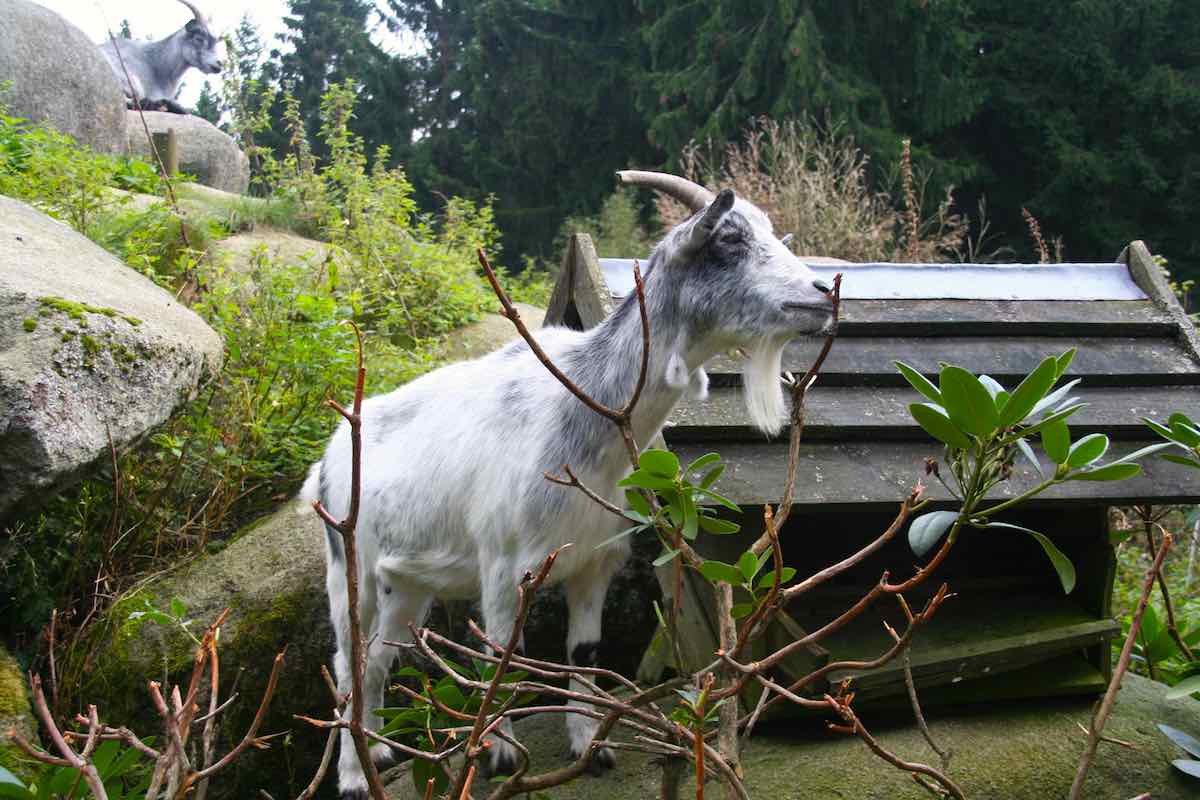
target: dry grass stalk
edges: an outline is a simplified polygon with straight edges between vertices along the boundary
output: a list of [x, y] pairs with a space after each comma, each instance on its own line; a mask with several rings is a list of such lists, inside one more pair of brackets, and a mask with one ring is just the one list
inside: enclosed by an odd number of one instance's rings
[[[889, 192], [872, 189], [869, 173], [870, 160], [838, 122], [820, 123], [806, 116], [781, 122], [763, 116], [747, 125], [743, 142], [720, 149], [711, 144], [690, 143], [681, 154], [678, 173], [713, 190], [727, 185], [767, 213], [780, 233], [793, 233], [792, 249], [799, 254], [832, 256], [860, 262], [898, 260], [923, 261], [953, 261], [966, 247], [970, 220], [953, 210], [949, 191], [933, 213], [925, 217], [920, 200], [928, 180], [908, 160], [904, 211], [898, 210]], [[655, 204], [664, 229], [669, 229], [690, 215], [681, 203], [659, 195]]]

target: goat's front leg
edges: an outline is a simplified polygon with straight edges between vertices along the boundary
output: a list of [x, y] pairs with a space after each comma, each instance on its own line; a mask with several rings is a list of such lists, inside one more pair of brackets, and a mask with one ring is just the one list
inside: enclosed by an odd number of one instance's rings
[[[518, 607], [517, 583], [524, 572], [517, 567], [512, 556], [498, 553], [481, 554], [481, 560], [484, 565], [481, 577], [481, 604], [485, 631], [491, 640], [503, 646], [509, 641], [516, 619]], [[490, 757], [488, 766], [493, 774], [512, 774], [517, 767], [518, 752], [511, 743], [493, 735], [488, 741]], [[505, 719], [499, 730], [513, 739], [512, 721]], [[524, 653], [524, 634], [522, 630], [517, 646], [517, 651]]]
[[[569, 615], [567, 639], [567, 652], [570, 665], [593, 667], [597, 665], [601, 638], [602, 616], [607, 590], [612, 576], [623, 559], [610, 559], [598, 562], [582, 570], [566, 580], [565, 586]], [[598, 724], [596, 720], [583, 714], [566, 714], [566, 723], [572, 758], [577, 759], [590, 747]], [[589, 763], [589, 772], [599, 774], [615, 766], [615, 756], [609, 748], [600, 748], [594, 752]], [[586, 687], [573, 677], [569, 685], [572, 691], [587, 692]], [[591, 710], [595, 707], [582, 701], [570, 700], [569, 705]]]

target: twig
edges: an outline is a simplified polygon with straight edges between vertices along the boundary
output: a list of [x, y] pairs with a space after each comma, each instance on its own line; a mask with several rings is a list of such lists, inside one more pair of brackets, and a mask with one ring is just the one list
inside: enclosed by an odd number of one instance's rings
[[1121, 682], [1130, 662], [1132, 653], [1153, 586], [1164, 559], [1173, 542], [1171, 534], [1165, 532], [1160, 547], [1150, 570], [1146, 576], [1140, 598], [1132, 619], [1131, 625], [1106, 692], [1090, 725], [1088, 740], [1068, 796], [1068, 800], [1079, 800], [1087, 773], [1098, 746], [1103, 729], [1112, 711]]
[[[1156, 576], [1167, 617], [1166, 626], [1169, 633], [1176, 645], [1187, 660], [1194, 660], [1193, 651], [1184, 639], [1180, 632], [1177, 624], [1173, 605], [1165, 578], [1160, 568]], [[1155, 519], [1150, 506], [1138, 506], [1137, 510], [1142, 522], [1146, 540], [1147, 550], [1152, 562], [1156, 559], [1156, 549], [1153, 532], [1154, 527], [1158, 527], [1166, 533], [1165, 529]]]
[[40, 676], [31, 673], [29, 680], [34, 709], [47, 735], [59, 753], [58, 758], [35, 747], [18, 734], [11, 732], [10, 737], [24, 753], [38, 761], [56, 766], [69, 766], [78, 769], [96, 800], [107, 800], [107, 794], [99, 773], [90, 758], [97, 742], [101, 726], [98, 720], [95, 705], [89, 706], [88, 729], [84, 748], [78, 753], [72, 749], [55, 722], [47, 705]]
[[[910, 646], [904, 645], [901, 656], [902, 664], [907, 691], [912, 709], [922, 735], [930, 746], [939, 757], [943, 771], [948, 770], [952, 753], [948, 750], [941, 749], [932, 736], [922, 711], [911, 667]], [[896, 597], [909, 623], [913, 622], [913, 615], [903, 596], [897, 593]], [[894, 640], [899, 644], [900, 638], [893, 628], [885, 622], [885, 628]]]
[[349, 511], [347, 517], [340, 521], [333, 518], [317, 499], [313, 504], [314, 509], [325, 522], [341, 534], [344, 553], [351, 648], [350, 660], [352, 687], [350, 700], [351, 712], [349, 731], [371, 795], [374, 800], [387, 800], [376, 765], [370, 755], [370, 748], [363, 723], [365, 708], [363, 693], [365, 662], [364, 643], [359, 612], [358, 559], [356, 545], [356, 530], [361, 493], [362, 449], [362, 426], [361, 409], [364, 395], [365, 375], [362, 334], [358, 326], [350, 322], [357, 338], [357, 358], [358, 364], [352, 410], [348, 411], [331, 398], [326, 401], [349, 423], [352, 449], [352, 480]]
[[[899, 769], [914, 774], [927, 776], [935, 781], [956, 800], [966, 800], [962, 790], [948, 777], [935, 768], [922, 763], [905, 761], [883, 747], [863, 725], [848, 703], [842, 703], [827, 694], [826, 701], [849, 725], [848, 733], [858, 736], [873, 753]], [[830, 727], [841, 730], [837, 725]]]

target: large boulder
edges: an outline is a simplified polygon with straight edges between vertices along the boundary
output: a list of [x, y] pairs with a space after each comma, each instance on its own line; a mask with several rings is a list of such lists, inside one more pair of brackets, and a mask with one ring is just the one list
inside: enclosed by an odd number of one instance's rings
[[155, 162], [142, 121], [143, 116], [151, 134], [175, 130], [178, 143], [179, 169], [183, 172], [194, 175], [202, 185], [237, 194], [245, 192], [249, 184], [250, 172], [248, 158], [231, 137], [201, 117], [153, 111], [140, 112], [126, 111], [125, 130], [128, 153]]
[[[925, 709], [932, 736], [953, 754], [947, 772], [967, 797], [982, 800], [1043, 800], [1067, 797], [1086, 739], [1076, 725], [1087, 724], [1093, 706], [1091, 697], [1005, 703], [950, 712]], [[748, 794], [754, 798], [853, 798], [857, 800], [927, 800], [932, 796], [908, 775], [877, 758], [857, 738], [828, 732], [821, 718], [802, 723], [758, 728], [741, 753]], [[1156, 800], [1181, 800], [1200, 796], [1200, 783], [1172, 768], [1170, 761], [1185, 755], [1156, 729], [1160, 721], [1200, 737], [1200, 703], [1190, 699], [1165, 701], [1165, 686], [1134, 675], [1127, 676], [1105, 734], [1133, 745], [1135, 749], [1102, 742], [1081, 795], [1089, 800], [1123, 800], [1146, 793]], [[600, 777], [586, 777], [537, 795], [555, 800], [637, 800], [657, 796], [662, 768], [655, 757], [627, 751], [619, 754], [616, 769]], [[516, 734], [531, 751], [532, 775], [564, 764], [562, 719], [553, 715], [542, 715], [516, 723]], [[936, 766], [940, 763], [908, 716], [885, 720], [864, 711], [863, 720], [884, 747], [903, 758]], [[389, 795], [397, 800], [417, 797], [406, 765], [390, 775]], [[718, 796], [724, 791], [712, 783], [708, 792]]]
[[167, 418], [177, 406], [189, 398], [203, 378], [217, 372], [224, 348], [218, 335], [197, 316], [166, 292], [72, 229], [20, 202], [0, 195], [0, 453], [0, 519], [14, 513], [24, 498], [66, 487], [99, 458], [108, 456], [110, 440], [118, 449], [134, 443]]
[[0, 84], [11, 80], [11, 90], [0, 95], [0, 103], [7, 106], [11, 115], [39, 122], [44, 121], [98, 151], [113, 154], [123, 154], [126, 148], [125, 115], [126, 102], [120, 86], [107, 61], [83, 32], [54, 12], [29, 0], [0, 0]]

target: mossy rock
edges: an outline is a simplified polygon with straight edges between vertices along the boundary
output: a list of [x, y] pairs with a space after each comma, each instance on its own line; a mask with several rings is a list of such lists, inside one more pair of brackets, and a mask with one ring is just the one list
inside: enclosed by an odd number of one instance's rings
[[[447, 360], [457, 361], [477, 358], [492, 352], [519, 335], [511, 321], [497, 313], [489, 313], [478, 321], [465, 326], [447, 335], [440, 349], [440, 357]], [[520, 302], [514, 304], [527, 328], [535, 330], [541, 327], [546, 310]]]
[[298, 793], [310, 778], [325, 736], [321, 732], [295, 722], [293, 713], [328, 718], [332, 702], [319, 674], [320, 665], [329, 661], [332, 645], [324, 587], [323, 529], [316, 518], [291, 502], [267, 518], [245, 530], [222, 549], [193, 560], [152, 581], [112, 607], [64, 664], [63, 686], [78, 686], [71, 699], [74, 704], [96, 703], [103, 718], [113, 724], [125, 724], [144, 734], [156, 734], [161, 727], [151, 713], [146, 689], [148, 679], [185, 684], [192, 671], [194, 645], [179, 628], [129, 618], [147, 605], [167, 611], [175, 597], [182, 602], [197, 636], [227, 606], [233, 610], [220, 636], [222, 691], [227, 694], [238, 672], [238, 700], [222, 715], [218, 753], [226, 752], [243, 736], [257, 708], [276, 653], [288, 649], [278, 687], [260, 735], [291, 731], [260, 752], [252, 749], [214, 782], [212, 798], [250, 798], [262, 787], [279, 796]]
[[[1044, 800], [1067, 797], [1086, 740], [1076, 723], [1087, 724], [1092, 706], [1090, 697], [1005, 703], [987, 707], [926, 714], [934, 739], [953, 752], [948, 774], [971, 800]], [[749, 796], [777, 800], [823, 800], [830, 797], [857, 800], [927, 800], [931, 796], [907, 775], [878, 759], [856, 738], [825, 732], [823, 721], [758, 729], [742, 753]], [[1164, 700], [1165, 686], [1133, 675], [1127, 677], [1105, 734], [1133, 744], [1137, 750], [1103, 743], [1088, 775], [1082, 796], [1091, 800], [1124, 800], [1147, 791], [1156, 800], [1179, 800], [1200, 796], [1200, 782], [1180, 774], [1169, 762], [1183, 754], [1155, 728], [1160, 721], [1200, 736], [1200, 703], [1187, 698], [1174, 701]], [[648, 755], [621, 751], [616, 769], [602, 777], [585, 777], [546, 793], [552, 800], [638, 800], [657, 796], [661, 770]], [[516, 733], [531, 752], [535, 773], [565, 764], [563, 722], [559, 716], [543, 715], [516, 724]], [[864, 722], [884, 747], [906, 759], [936, 765], [938, 759], [908, 718], [887, 720], [864, 714]], [[406, 765], [389, 775], [391, 797], [416, 798]], [[721, 788], [710, 782], [708, 792], [720, 797]]]
[[33, 739], [35, 728], [25, 678], [19, 664], [6, 650], [0, 647], [0, 766], [8, 769], [21, 777], [29, 777], [31, 772], [28, 760], [9, 742], [8, 735], [13, 730], [28, 739]]

